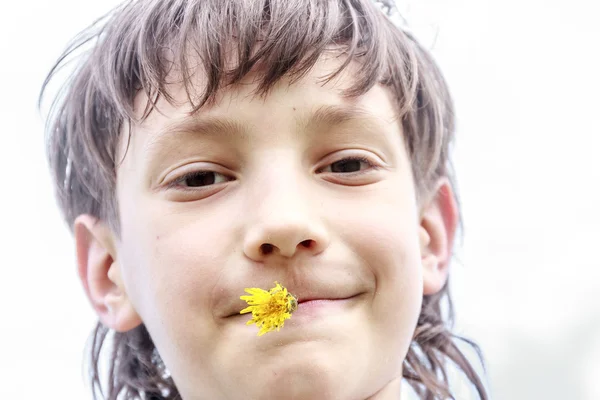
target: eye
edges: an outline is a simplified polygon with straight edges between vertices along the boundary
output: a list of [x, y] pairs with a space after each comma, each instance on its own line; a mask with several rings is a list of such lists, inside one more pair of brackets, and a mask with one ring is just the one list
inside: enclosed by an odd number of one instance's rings
[[319, 171], [322, 172], [340, 174], [348, 174], [360, 172], [366, 169], [374, 168], [374, 165], [367, 159], [363, 157], [348, 157], [350, 158], [345, 158], [332, 163]]
[[233, 179], [225, 175], [214, 171], [194, 171], [196, 172], [191, 172], [184, 175], [173, 182], [172, 186], [177, 186], [185, 188], [199, 188], [213, 185], [225, 182], [232, 180]]

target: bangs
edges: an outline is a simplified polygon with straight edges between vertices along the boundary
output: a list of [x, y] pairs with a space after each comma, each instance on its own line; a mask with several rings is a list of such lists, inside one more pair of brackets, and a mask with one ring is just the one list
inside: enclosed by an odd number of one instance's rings
[[105, 26], [110, 27], [98, 35], [99, 42], [91, 56], [98, 85], [105, 93], [107, 103], [115, 105], [124, 118], [134, 119], [133, 98], [141, 91], [149, 98], [143, 118], [149, 115], [161, 96], [173, 104], [174, 100], [167, 89], [167, 85], [175, 83], [183, 86], [194, 112], [214, 99], [219, 90], [239, 82], [252, 71], [257, 94], [263, 95], [284, 76], [293, 83], [306, 74], [322, 56], [330, 54], [339, 59], [339, 67], [328, 75], [322, 77], [324, 83], [336, 77], [352, 63], [358, 63], [359, 68], [353, 69], [353, 85], [344, 91], [344, 95], [357, 96], [367, 91], [378, 82], [388, 85], [399, 82], [403, 101], [401, 108], [406, 109], [415, 97], [415, 80], [411, 78], [415, 71], [415, 56], [404, 44], [406, 40], [393, 40], [393, 35], [404, 35], [372, 4], [347, 0], [335, 1], [303, 0], [215, 0], [193, 1], [174, 1], [128, 2]]

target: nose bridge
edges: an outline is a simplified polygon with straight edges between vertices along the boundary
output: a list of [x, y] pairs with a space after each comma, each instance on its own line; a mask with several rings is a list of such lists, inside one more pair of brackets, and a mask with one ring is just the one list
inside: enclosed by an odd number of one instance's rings
[[315, 202], [314, 191], [311, 191], [299, 160], [294, 160], [289, 153], [281, 152], [277, 153], [273, 152], [269, 156], [268, 168], [261, 168], [260, 177], [253, 186], [251, 196], [254, 200], [252, 209], [248, 210], [250, 225], [247, 230], [244, 248], [247, 255], [251, 258], [262, 261], [266, 257], [277, 255], [291, 257], [300, 251], [313, 253], [322, 251], [328, 243], [328, 238], [318, 211], [314, 206]]
[[304, 212], [303, 208], [308, 209], [311, 201], [306, 185], [306, 176], [297, 155], [290, 151], [279, 150], [265, 153], [262, 158], [268, 162], [262, 162], [260, 168], [257, 168], [259, 176], [253, 188], [252, 198], [256, 199], [258, 209], [263, 218], [268, 218], [269, 215], [280, 214], [279, 218], [293, 218]]

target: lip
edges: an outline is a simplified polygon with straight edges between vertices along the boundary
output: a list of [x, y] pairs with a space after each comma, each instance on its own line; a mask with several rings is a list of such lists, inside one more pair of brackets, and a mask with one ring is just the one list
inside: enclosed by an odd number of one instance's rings
[[[320, 315], [331, 315], [339, 311], [364, 293], [358, 293], [349, 297], [337, 298], [331, 298], [317, 297], [307, 298], [298, 301], [298, 308], [292, 314], [291, 323], [293, 324], [305, 320], [314, 318]], [[230, 315], [228, 318], [232, 318], [248, 316], [250, 314], [241, 314], [237, 312]]]
[[[331, 269], [326, 276], [324, 274], [298, 277], [288, 277], [284, 279], [273, 278], [262, 282], [255, 281], [250, 287], [268, 287], [272, 284], [273, 280], [281, 282], [298, 301], [298, 309], [305, 308], [329, 308], [326, 303], [347, 300], [357, 296], [365, 292], [365, 285], [357, 278], [350, 279], [348, 273], [341, 269]], [[211, 306], [221, 318], [229, 318], [240, 315], [240, 311], [249, 305], [238, 297], [245, 290], [228, 285], [219, 289], [215, 302]], [[295, 310], [293, 314], [297, 314], [299, 310]]]
[[[318, 312], [322, 309], [327, 309], [331, 307], [341, 305], [348, 302], [361, 295], [363, 293], [359, 293], [346, 297], [337, 298], [317, 297], [308, 297], [298, 300], [298, 306], [297, 310], [293, 312], [292, 316], [296, 316], [307, 314], [314, 314]], [[227, 318], [247, 316], [249, 314], [241, 314], [237, 310], [226, 317]]]
[[299, 301], [297, 310], [292, 315], [292, 320], [296, 322], [303, 319], [315, 317], [324, 314], [331, 314], [340, 311], [340, 308], [345, 306], [353, 299], [359, 295], [349, 297], [332, 299], [328, 298], [316, 298], [308, 300]]
[[318, 296], [312, 297], [298, 298], [298, 306], [305, 304], [305, 307], [309, 305], [313, 306], [317, 304], [324, 304], [328, 302], [347, 300], [355, 297], [359, 295], [359, 294], [349, 296], [345, 297], [316, 297]]

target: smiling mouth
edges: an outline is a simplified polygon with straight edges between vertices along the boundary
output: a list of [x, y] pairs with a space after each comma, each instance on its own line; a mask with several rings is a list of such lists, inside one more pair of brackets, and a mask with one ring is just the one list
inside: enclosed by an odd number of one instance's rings
[[322, 308], [326, 308], [331, 306], [335, 306], [345, 302], [349, 301], [350, 298], [345, 298], [343, 299], [315, 299], [303, 301], [298, 303], [298, 308], [292, 317], [295, 315], [297, 318], [299, 315], [303, 315], [307, 313], [311, 313]]
[[[292, 318], [293, 320], [295, 315], [297, 317], [307, 313], [311, 314], [321, 309], [325, 309], [331, 307], [341, 305], [351, 301], [365, 293], [360, 293], [348, 297], [340, 298], [319, 298], [319, 297], [299, 299], [298, 302], [298, 308], [292, 314]], [[248, 315], [246, 314], [240, 314], [239, 311], [228, 316], [227, 318]]]
[[317, 297], [311, 298], [302, 298], [298, 300], [298, 305], [301, 305], [306, 303], [321, 302], [328, 302], [339, 301], [348, 300], [358, 296], [360, 295], [358, 294], [355, 295], [343, 298], [321, 298]]

